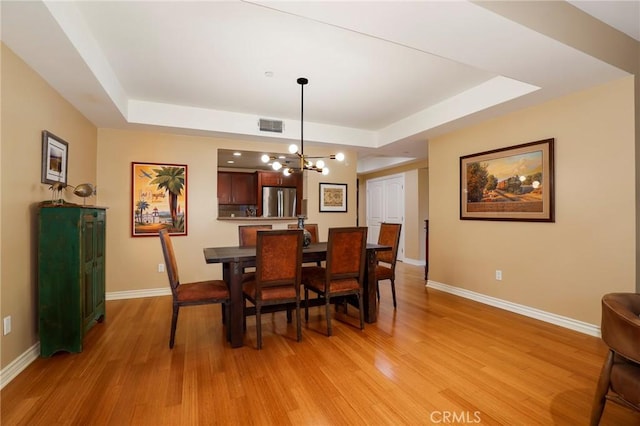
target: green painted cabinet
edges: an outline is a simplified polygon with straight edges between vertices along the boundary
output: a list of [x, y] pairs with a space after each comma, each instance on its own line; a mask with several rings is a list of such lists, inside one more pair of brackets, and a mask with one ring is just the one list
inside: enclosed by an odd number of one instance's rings
[[105, 249], [106, 209], [97, 207], [84, 207], [70, 204], [60, 206], [44, 205], [39, 209], [38, 244], [38, 291], [40, 350], [42, 356], [48, 357], [59, 351], [81, 352], [84, 334], [97, 322], [102, 322], [105, 315]]

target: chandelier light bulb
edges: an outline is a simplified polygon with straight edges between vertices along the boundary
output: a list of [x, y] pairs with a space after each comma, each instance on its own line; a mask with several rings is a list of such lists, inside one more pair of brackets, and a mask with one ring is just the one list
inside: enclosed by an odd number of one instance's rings
[[272, 168], [277, 171], [281, 169], [282, 168], [282, 164], [280, 162], [276, 161], [274, 161], [272, 165]]
[[292, 143], [289, 147], [289, 153], [294, 154], [298, 152], [298, 148], [297, 145], [293, 144]]
[[316, 167], [320, 169], [323, 169], [325, 166], [325, 162], [321, 159], [316, 162]]
[[323, 169], [322, 167], [322, 175], [328, 175], [329, 173], [329, 169], [328, 167], [324, 167]]
[[284, 176], [290, 176], [291, 174], [291, 169], [289, 168], [286, 169], [285, 168], [283, 172]]
[[342, 154], [341, 152], [336, 154], [335, 159], [339, 161], [343, 161], [345, 157], [343, 153]]
[[270, 157], [268, 155], [264, 154], [261, 157], [261, 161], [264, 163], [268, 163], [270, 159]]

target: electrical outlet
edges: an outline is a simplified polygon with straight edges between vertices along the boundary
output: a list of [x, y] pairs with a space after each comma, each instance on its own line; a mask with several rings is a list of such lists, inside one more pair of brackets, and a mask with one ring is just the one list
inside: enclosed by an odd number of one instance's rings
[[3, 335], [6, 335], [10, 333], [11, 331], [11, 316], [8, 316], [3, 319]]
[[502, 279], [502, 271], [500, 270], [496, 270], [495, 273], [495, 279], [499, 281], [503, 280]]
[[165, 265], [161, 263], [159, 263], [158, 266], [158, 272], [161, 273], [165, 271]]

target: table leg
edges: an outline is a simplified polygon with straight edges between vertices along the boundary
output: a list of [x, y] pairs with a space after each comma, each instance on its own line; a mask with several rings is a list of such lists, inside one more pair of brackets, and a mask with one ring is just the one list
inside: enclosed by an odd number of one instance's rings
[[364, 298], [363, 302], [364, 308], [364, 318], [366, 323], [375, 323], [377, 320], [377, 302], [375, 269], [376, 265], [376, 254], [374, 250], [367, 250], [366, 254], [367, 264], [365, 268], [364, 285]]
[[223, 275], [224, 279], [229, 285], [231, 302], [230, 307], [230, 313], [227, 326], [230, 328], [230, 340], [232, 348], [243, 347], [243, 329], [244, 311], [243, 313], [244, 303], [242, 289], [242, 267], [240, 262], [229, 262], [223, 264]]

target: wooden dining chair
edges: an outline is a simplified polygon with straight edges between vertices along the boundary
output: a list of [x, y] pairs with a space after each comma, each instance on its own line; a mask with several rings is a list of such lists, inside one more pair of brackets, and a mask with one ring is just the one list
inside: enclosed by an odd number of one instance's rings
[[[325, 311], [328, 335], [332, 336], [332, 329], [330, 309], [330, 302], [331, 298], [355, 295], [358, 299], [360, 319], [360, 328], [364, 329], [363, 289], [365, 266], [367, 227], [347, 227], [343, 228], [329, 228], [326, 263], [325, 267], [310, 267], [304, 268], [302, 280], [305, 293], [305, 301], [309, 300], [309, 289], [325, 299]], [[308, 321], [308, 303], [305, 303], [305, 321]]]
[[377, 259], [375, 271], [376, 275], [376, 288], [378, 301], [380, 298], [380, 294], [379, 285], [380, 281], [389, 280], [391, 285], [394, 309], [397, 307], [395, 285], [395, 270], [399, 243], [401, 231], [401, 224], [389, 223], [382, 223], [380, 227], [380, 231], [378, 240], [378, 244], [392, 247], [391, 251], [381, 251], [377, 252]]
[[229, 308], [230, 296], [227, 284], [222, 280], [215, 280], [187, 283], [181, 283], [179, 277], [177, 263], [172, 243], [167, 229], [162, 229], [159, 233], [165, 263], [173, 300], [173, 313], [171, 323], [171, 330], [170, 334], [169, 347], [173, 348], [174, 344], [178, 317], [180, 307], [187, 306], [221, 303], [223, 311], [223, 320], [229, 317], [228, 310]]
[[257, 348], [262, 349], [261, 311], [264, 306], [284, 305], [294, 303], [296, 307], [297, 331], [297, 341], [301, 341], [300, 291], [303, 236], [302, 230], [276, 230], [268, 232], [261, 231], [257, 232], [256, 261], [256, 271], [253, 280], [248, 281], [243, 284], [243, 291], [244, 299], [255, 305], [257, 338]]
[[267, 224], [261, 225], [244, 225], [238, 226], [239, 236], [239, 246], [242, 247], [256, 246], [257, 240], [257, 231], [262, 230], [271, 230], [273, 225]]
[[[257, 231], [262, 230], [272, 230], [272, 224], [264, 224], [262, 225], [244, 225], [238, 226], [239, 236], [239, 247], [255, 247], [257, 242]], [[243, 268], [243, 282], [248, 281], [254, 279], [253, 275], [255, 270], [252, 266], [247, 268]]]

